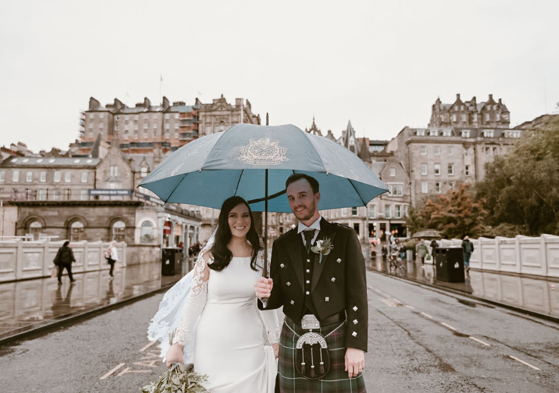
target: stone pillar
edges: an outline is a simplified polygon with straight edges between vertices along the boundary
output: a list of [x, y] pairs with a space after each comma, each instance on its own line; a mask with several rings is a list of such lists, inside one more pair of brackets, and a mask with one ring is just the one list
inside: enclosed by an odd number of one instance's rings
[[161, 216], [159, 216], [158, 219], [159, 226], [158, 227], [158, 234], [159, 244], [162, 248], [163, 246], [163, 232], [164, 228], [165, 218]]
[[175, 247], [175, 238], [174, 231], [176, 223], [172, 220], [171, 221], [171, 232], [169, 236], [169, 247]]

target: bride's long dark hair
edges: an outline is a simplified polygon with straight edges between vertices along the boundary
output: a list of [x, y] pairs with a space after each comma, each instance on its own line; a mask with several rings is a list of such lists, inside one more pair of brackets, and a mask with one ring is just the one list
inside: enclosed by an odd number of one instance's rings
[[218, 220], [218, 227], [215, 236], [215, 242], [211, 249], [211, 252], [214, 259], [213, 263], [208, 265], [212, 270], [221, 271], [228, 266], [232, 258], [232, 253], [227, 247], [232, 237], [228, 220], [230, 211], [238, 205], [243, 204], [248, 208], [249, 216], [251, 221], [250, 228], [246, 236], [252, 247], [251, 269], [257, 271], [256, 261], [258, 252], [261, 248], [258, 235], [254, 227], [254, 221], [251, 209], [247, 202], [242, 198], [238, 196], [233, 196], [224, 201]]

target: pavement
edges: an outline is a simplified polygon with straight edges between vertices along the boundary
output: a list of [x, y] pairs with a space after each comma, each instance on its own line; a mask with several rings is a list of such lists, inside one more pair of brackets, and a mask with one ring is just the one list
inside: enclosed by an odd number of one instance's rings
[[366, 261], [370, 271], [413, 282], [420, 285], [424, 285], [444, 291], [458, 293], [476, 299], [556, 322], [559, 322], [559, 278], [549, 278], [505, 273], [482, 271], [471, 269], [465, 274], [463, 282], [449, 282], [438, 279], [435, 266], [431, 264], [423, 264], [419, 261], [403, 261], [404, 269], [390, 269], [387, 262], [383, 261], [379, 255], [376, 259]]
[[[46, 332], [55, 330], [70, 323], [86, 319], [101, 313], [127, 304], [166, 290], [183, 277], [183, 275], [165, 276], [161, 275], [161, 262], [137, 265], [132, 265], [115, 270], [113, 280], [109, 276], [108, 270], [74, 274], [75, 283], [70, 283], [68, 276], [64, 275], [62, 279], [63, 284], [59, 286], [56, 278], [43, 278], [12, 282], [0, 283], [0, 345]], [[186, 263], [183, 263], [182, 270], [187, 271]]]
[[[160, 262], [151, 264], [131, 265], [116, 271], [114, 279], [110, 279], [107, 271], [91, 272], [73, 275], [77, 282], [71, 284], [67, 276], [63, 276], [63, 285], [59, 286], [55, 277], [4, 283], [0, 283], [0, 345], [57, 329], [62, 326], [88, 318], [166, 290], [181, 278], [182, 274], [171, 276], [162, 276]], [[423, 265], [419, 262], [405, 262], [406, 269], [391, 270], [380, 257], [367, 262], [370, 271], [445, 291], [459, 293], [474, 299], [481, 300], [535, 316], [559, 322], [559, 280], [471, 270], [463, 282], [447, 282], [437, 279], [433, 265]], [[183, 271], [187, 270], [184, 262]]]

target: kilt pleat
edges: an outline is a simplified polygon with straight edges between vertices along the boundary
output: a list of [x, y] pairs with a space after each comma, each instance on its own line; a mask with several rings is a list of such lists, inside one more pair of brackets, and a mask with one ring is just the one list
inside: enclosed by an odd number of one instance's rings
[[[345, 324], [329, 336], [325, 338], [329, 349], [331, 365], [330, 369], [324, 378], [316, 380], [309, 380], [299, 375], [295, 368], [295, 349], [297, 341], [301, 335], [307, 332], [286, 318], [283, 326], [280, 339], [279, 357], [278, 358], [280, 390], [281, 393], [313, 393], [317, 392], [326, 393], [343, 393], [347, 392], [356, 393], [365, 393], [366, 391], [363, 373], [354, 378], [348, 378], [348, 374], [345, 370], [345, 338], [346, 328]], [[340, 326], [340, 322], [321, 327], [320, 332], [324, 337]]]

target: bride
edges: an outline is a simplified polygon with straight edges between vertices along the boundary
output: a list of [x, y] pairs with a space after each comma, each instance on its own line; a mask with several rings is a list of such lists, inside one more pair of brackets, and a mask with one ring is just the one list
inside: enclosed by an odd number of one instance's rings
[[[168, 367], [173, 363], [193, 360], [195, 372], [209, 376], [203, 387], [213, 393], [258, 392], [273, 393], [277, 370], [276, 361], [279, 345], [279, 326], [275, 311], [257, 311], [254, 286], [258, 278], [262, 276], [263, 256], [250, 209], [246, 201], [239, 197], [232, 197], [223, 202], [214, 241], [210, 240], [205, 249], [201, 251], [193, 271], [168, 291], [161, 303], [160, 308], [153, 320], [148, 331], [148, 338], [162, 341], [162, 350]], [[167, 334], [174, 332], [173, 345], [165, 344]], [[264, 326], [268, 334], [268, 340], [273, 346], [265, 345]]]

